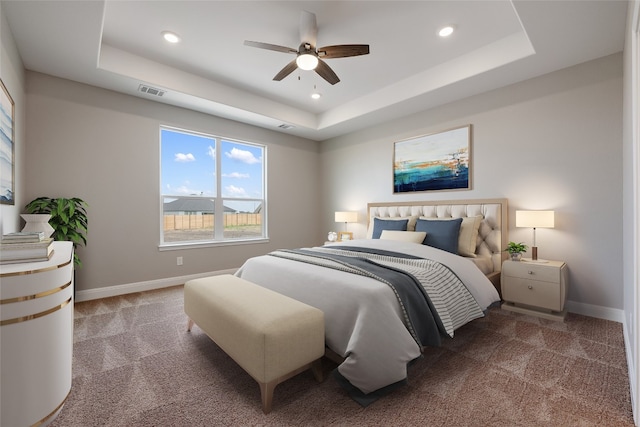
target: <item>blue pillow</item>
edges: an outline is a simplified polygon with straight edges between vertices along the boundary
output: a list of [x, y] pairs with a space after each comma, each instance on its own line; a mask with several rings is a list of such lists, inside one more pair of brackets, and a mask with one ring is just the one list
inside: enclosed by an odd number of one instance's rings
[[377, 218], [374, 218], [374, 226], [372, 236], [373, 239], [379, 239], [383, 230], [407, 231], [408, 219], [402, 220], [385, 220]]
[[457, 219], [445, 220], [430, 220], [418, 219], [416, 225], [416, 231], [422, 231], [427, 232], [427, 234], [423, 244], [447, 251], [456, 254], [458, 253], [458, 249], [459, 233], [462, 221], [462, 218], [455, 218]]

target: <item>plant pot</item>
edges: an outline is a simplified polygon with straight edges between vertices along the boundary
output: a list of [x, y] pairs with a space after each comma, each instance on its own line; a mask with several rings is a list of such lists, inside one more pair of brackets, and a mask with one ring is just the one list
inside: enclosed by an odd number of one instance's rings
[[44, 232], [46, 237], [50, 237], [55, 231], [53, 227], [48, 223], [52, 216], [49, 214], [21, 214], [20, 216], [25, 220], [26, 224], [21, 231], [26, 232]]
[[520, 261], [522, 257], [522, 254], [520, 253], [510, 253], [510, 259], [513, 261]]

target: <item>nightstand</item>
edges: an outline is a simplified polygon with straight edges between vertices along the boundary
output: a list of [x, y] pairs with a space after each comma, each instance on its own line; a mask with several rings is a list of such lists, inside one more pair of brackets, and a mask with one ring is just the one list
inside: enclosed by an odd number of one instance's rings
[[502, 297], [504, 301], [502, 308], [506, 310], [533, 315], [553, 320], [564, 320], [566, 313], [565, 305], [568, 289], [568, 272], [567, 265], [561, 261], [531, 262], [523, 261], [505, 261], [502, 266], [501, 281]]

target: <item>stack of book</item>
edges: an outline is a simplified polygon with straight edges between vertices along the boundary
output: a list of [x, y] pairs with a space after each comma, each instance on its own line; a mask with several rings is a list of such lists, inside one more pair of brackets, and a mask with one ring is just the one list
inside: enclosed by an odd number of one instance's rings
[[28, 262], [46, 261], [50, 259], [53, 254], [53, 239], [46, 237], [43, 232], [17, 232], [3, 235], [0, 241], [0, 264], [6, 264]]

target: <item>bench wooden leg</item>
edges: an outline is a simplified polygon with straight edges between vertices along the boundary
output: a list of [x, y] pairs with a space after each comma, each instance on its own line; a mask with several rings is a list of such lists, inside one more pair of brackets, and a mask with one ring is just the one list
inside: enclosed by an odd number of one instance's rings
[[190, 317], [188, 320], [187, 331], [190, 332], [194, 324], [194, 322]]
[[278, 378], [267, 383], [259, 382], [260, 387], [262, 404], [263, 413], [268, 414], [271, 410], [273, 398], [274, 391], [275, 387], [279, 384]]
[[318, 382], [322, 382], [323, 380], [321, 357], [313, 362], [305, 365], [283, 376], [266, 383], [257, 381], [260, 387], [263, 410], [265, 414], [271, 413], [274, 391], [276, 386], [286, 380], [310, 368], [315, 378]]

